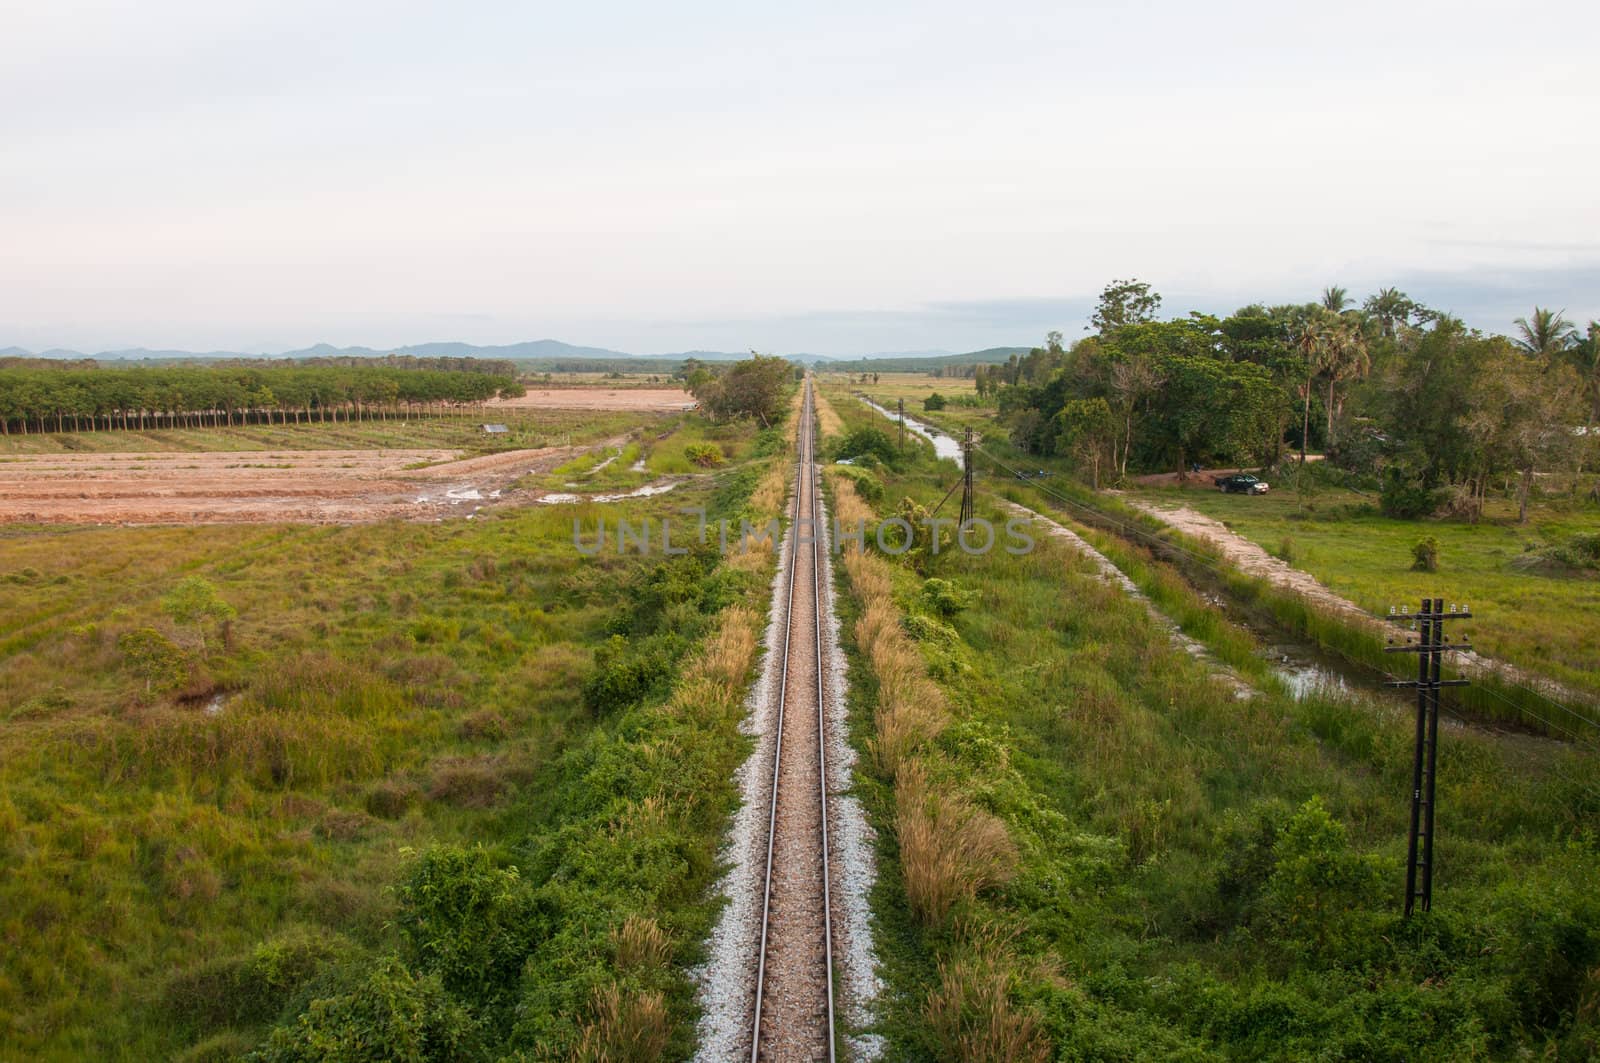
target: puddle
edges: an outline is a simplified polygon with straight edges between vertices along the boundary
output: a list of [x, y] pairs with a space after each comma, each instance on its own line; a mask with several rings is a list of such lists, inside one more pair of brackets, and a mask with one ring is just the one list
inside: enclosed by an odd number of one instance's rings
[[[962, 450], [960, 443], [940, 430], [916, 421], [908, 416], [904, 421], [908, 430], [930, 442], [933, 446], [937, 457], [961, 462]], [[863, 403], [898, 424], [899, 414], [883, 407], [868, 399], [860, 398]]]
[[1318, 661], [1309, 647], [1297, 645], [1274, 645], [1266, 648], [1263, 655], [1270, 663], [1272, 670], [1285, 684], [1294, 698], [1299, 701], [1318, 694], [1335, 693], [1342, 694], [1352, 692], [1354, 688], [1344, 675]]
[[664, 494], [673, 490], [683, 481], [679, 480], [664, 480], [642, 486], [628, 492], [594, 495], [584, 495], [568, 492], [559, 492], [547, 494], [537, 499], [538, 502], [549, 504], [565, 504], [585, 502], [608, 503], [637, 498], [645, 498]]

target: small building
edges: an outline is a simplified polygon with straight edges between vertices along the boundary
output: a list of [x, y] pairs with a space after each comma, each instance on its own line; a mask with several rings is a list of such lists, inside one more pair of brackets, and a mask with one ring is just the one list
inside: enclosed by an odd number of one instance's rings
[[504, 434], [509, 432], [508, 426], [504, 424], [483, 424], [481, 427], [484, 433], [489, 434]]

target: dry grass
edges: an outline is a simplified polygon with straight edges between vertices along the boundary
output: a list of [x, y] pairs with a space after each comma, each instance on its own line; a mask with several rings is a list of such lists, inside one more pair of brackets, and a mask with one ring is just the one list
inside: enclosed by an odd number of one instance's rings
[[924, 1011], [929, 1029], [937, 1043], [939, 1058], [974, 1063], [1008, 1063], [1012, 1061], [1043, 1061], [1049, 1058], [1049, 1046], [1034, 1017], [1012, 1004], [1009, 989], [1013, 976], [1009, 966], [998, 953], [982, 950], [959, 960], [939, 963], [939, 984], [930, 991]]
[[732, 606], [722, 612], [720, 627], [686, 665], [670, 699], [661, 710], [676, 717], [686, 713], [722, 713], [736, 711], [742, 705], [749, 673], [757, 655], [762, 617], [753, 609], [743, 606]]
[[669, 1040], [670, 1026], [664, 996], [658, 992], [625, 990], [616, 983], [596, 989], [592, 1003], [593, 1019], [583, 1030], [575, 1058], [589, 1063], [650, 1063], [663, 1057]]
[[823, 396], [819, 387], [814, 394], [814, 408], [821, 434], [824, 438], [842, 433], [842, 422], [838, 416]]
[[[842, 560], [862, 609], [854, 631], [856, 641], [879, 683], [878, 703], [874, 716], [875, 735], [870, 750], [879, 772], [893, 778], [903, 760], [938, 735], [949, 721], [950, 713], [942, 691], [929, 679], [922, 657], [901, 626], [901, 616], [893, 601], [893, 584], [888, 564], [879, 558], [849, 546]], [[842, 524], [875, 517], [845, 478], [835, 479], [835, 507]]]
[[931, 785], [923, 765], [915, 760], [903, 761], [896, 777], [896, 826], [907, 899], [914, 913], [930, 926], [940, 924], [955, 904], [974, 897], [979, 890], [1007, 881], [1015, 871], [1018, 855], [1002, 820], [974, 806], [961, 793]]
[[672, 944], [669, 935], [650, 917], [635, 915], [627, 918], [623, 924], [612, 931], [611, 940], [616, 970], [623, 972], [660, 969], [666, 966], [672, 956]]

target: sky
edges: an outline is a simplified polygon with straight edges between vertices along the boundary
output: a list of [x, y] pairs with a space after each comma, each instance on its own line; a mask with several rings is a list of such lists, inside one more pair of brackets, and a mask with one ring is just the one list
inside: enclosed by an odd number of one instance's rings
[[1329, 283], [1363, 295], [1384, 284], [1498, 332], [1537, 304], [1600, 318], [1600, 74], [1593, 57], [1600, 7], [1592, 2], [1295, 4], [1278, 2], [898, 3], [419, 3], [366, 0], [0, 0], [0, 285], [0, 346], [282, 351], [321, 342], [382, 347], [437, 340], [498, 344], [546, 337], [645, 354], [694, 348], [832, 354], [1036, 344], [1050, 328], [1080, 334], [1097, 292], [1114, 277], [1151, 281], [1171, 313], [1313, 299]]

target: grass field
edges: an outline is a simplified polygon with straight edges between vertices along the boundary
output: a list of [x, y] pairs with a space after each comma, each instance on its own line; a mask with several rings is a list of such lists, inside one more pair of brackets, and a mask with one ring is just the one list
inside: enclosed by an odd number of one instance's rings
[[[1208, 491], [1169, 489], [1134, 492], [1133, 497], [1162, 507], [1187, 506], [1225, 523], [1232, 530], [1309, 573], [1337, 593], [1374, 614], [1386, 614], [1390, 605], [1417, 605], [1423, 597], [1439, 593], [1472, 607], [1475, 619], [1468, 625], [1474, 645], [1486, 654], [1550, 676], [1565, 684], [1600, 694], [1600, 579], [1568, 575], [1544, 575], [1515, 568], [1512, 563], [1531, 549], [1564, 541], [1573, 534], [1600, 532], [1600, 509], [1535, 505], [1528, 525], [1518, 525], [1510, 502], [1496, 503], [1482, 523], [1397, 521], [1372, 512], [1372, 499], [1344, 490], [1320, 490], [1310, 511], [1304, 511], [1292, 491], [1253, 497]], [[1440, 543], [1437, 573], [1412, 571], [1412, 546], [1427, 535]]]
[[[285, 450], [454, 449], [476, 453], [584, 442], [618, 433], [636, 425], [657, 423], [652, 415], [569, 410], [498, 411], [481, 418], [422, 418], [350, 422], [122, 431], [32, 434], [0, 436], [0, 464], [9, 455], [115, 452], [176, 452]], [[490, 436], [479, 427], [483, 419], [506, 423], [510, 432]]]
[[[853, 688], [867, 773], [862, 785], [883, 843], [877, 914], [891, 1008], [883, 1023], [900, 1059], [952, 1059], [988, 1046], [994, 1058], [1147, 1059], [1589, 1057], [1600, 1047], [1600, 908], [1589, 885], [1600, 873], [1600, 762], [1592, 749], [1452, 729], [1440, 750], [1441, 828], [1433, 914], [1400, 920], [1411, 738], [1407, 719], [1351, 695], [1292, 698], [1269, 683], [1247, 702], [1206, 679], [1207, 665], [1174, 647], [1141, 607], [1092, 576], [1079, 558], [1044, 540], [1027, 556], [946, 554], [887, 565], [888, 581], [852, 583]], [[923, 465], [874, 473], [885, 513], [907, 496], [930, 508], [947, 487]], [[882, 644], [885, 623], [912, 634], [922, 671], [938, 689], [907, 699], [919, 681]], [[940, 703], [943, 716], [902, 744], [899, 765], [874, 756], [904, 725], [909, 705]], [[1249, 638], [1215, 617], [1212, 640]], [[845, 427], [864, 422], [835, 394]]]
[[[662, 1002], [662, 1028], [682, 1046], [690, 991], [673, 956], [690, 957], [712, 915], [705, 899], [743, 738], [736, 724], [767, 586], [759, 566], [727, 567], [714, 558], [577, 557], [573, 518], [673, 516], [682, 504], [737, 514], [770, 472], [780, 505], [784, 462], [776, 433], [755, 458], [748, 426], [724, 439], [746, 461], [667, 499], [617, 505], [504, 510], [472, 522], [335, 527], [7, 528], [0, 532], [0, 947], [0, 1058], [128, 1059], [233, 1057], [284, 1019], [272, 1058], [302, 1058], [296, 1017], [317, 999], [318, 1038], [378, 1037], [354, 1017], [378, 993], [400, 1011], [378, 1024], [401, 1052], [411, 1005], [435, 1017], [465, 1015], [474, 1044], [559, 1044], [598, 1034], [595, 994], [607, 986]], [[542, 914], [520, 931], [516, 966], [470, 986], [417, 935], [453, 915], [421, 904], [415, 883], [453, 880], [516, 885]], [[189, 577], [203, 578], [236, 615], [230, 621], [178, 622], [161, 603]], [[602, 910], [651, 939], [650, 961], [619, 983], [613, 957], [588, 940], [611, 926]], [[636, 764], [630, 785], [615, 773], [638, 752], [674, 749], [672, 785], [694, 778], [694, 792], [680, 796]], [[639, 826], [614, 836], [634, 854], [586, 867], [616, 816]], [[524, 961], [549, 973], [524, 994], [518, 976]], [[676, 852], [669, 867], [643, 855], [651, 844]], [[476, 926], [492, 915], [475, 909], [454, 914]]]

